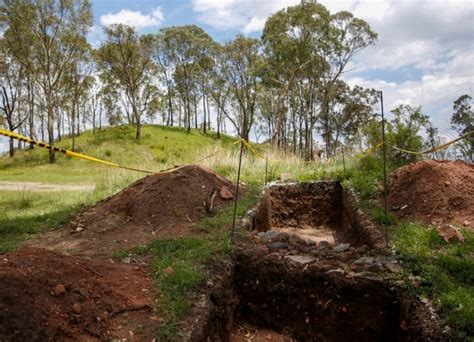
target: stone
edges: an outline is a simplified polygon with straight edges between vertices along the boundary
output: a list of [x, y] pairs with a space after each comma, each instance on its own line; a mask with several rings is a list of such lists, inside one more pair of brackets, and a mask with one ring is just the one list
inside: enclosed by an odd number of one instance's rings
[[58, 284], [54, 289], [54, 294], [57, 296], [61, 296], [65, 294], [66, 290], [64, 285], [62, 284]]
[[130, 264], [131, 262], [131, 257], [126, 257], [122, 259], [121, 262], [126, 264]]
[[375, 260], [373, 257], [362, 257], [353, 262], [355, 263], [353, 264], [360, 265], [370, 265], [374, 264]]
[[270, 230], [268, 231], [262, 233], [264, 234], [260, 235], [259, 233], [259, 237], [264, 241], [269, 241], [273, 240], [277, 238], [279, 234], [278, 232], [273, 230]]
[[72, 307], [73, 312], [76, 314], [80, 314], [82, 310], [82, 307], [80, 303], [74, 303]]
[[340, 244], [334, 248], [334, 251], [338, 252], [341, 253], [339, 252], [344, 252], [350, 249], [350, 244], [348, 243], [342, 243]]
[[304, 245], [308, 242], [299, 236], [295, 234], [291, 234], [289, 237], [289, 241], [288, 239], [289, 244], [293, 246]]
[[331, 248], [331, 244], [327, 241], [323, 240], [319, 242], [318, 247], [318, 248], [322, 250], [329, 249]]
[[343, 274], [346, 272], [343, 269], [339, 268], [335, 269], [333, 269], [326, 272], [326, 274]]
[[167, 276], [173, 275], [175, 273], [174, 269], [170, 266], [168, 267], [166, 267], [163, 271], [163, 273]]
[[385, 268], [389, 270], [390, 272], [395, 273], [399, 273], [403, 271], [403, 267], [398, 264], [394, 263], [384, 263]]
[[375, 281], [382, 281], [383, 279], [381, 276], [375, 273], [371, 272], [370, 272], [365, 271], [361, 272], [354, 274], [354, 277], [359, 278], [367, 279]]
[[304, 265], [312, 262], [316, 260], [317, 259], [313, 257], [308, 255], [288, 255], [284, 258], [290, 260], [296, 263]]
[[80, 232], [84, 230], [84, 226], [80, 225], [75, 228], [75, 232]]
[[407, 205], [402, 205], [404, 206], [400, 207], [400, 210], [403, 210], [407, 208], [409, 206]]
[[223, 186], [220, 188], [219, 195], [223, 200], [230, 200], [234, 198], [234, 196], [230, 190], [227, 187]]
[[242, 229], [249, 231], [251, 231], [253, 229], [253, 225], [250, 219], [246, 217], [243, 217], [241, 221], [241, 225]]
[[277, 250], [285, 249], [289, 246], [288, 245], [287, 243], [279, 242], [276, 242], [268, 244], [268, 248], [270, 252], [279, 251]]
[[384, 269], [383, 264], [379, 262], [375, 262], [372, 264], [368, 265], [367, 269], [372, 272], [379, 273], [377, 272], [382, 272]]

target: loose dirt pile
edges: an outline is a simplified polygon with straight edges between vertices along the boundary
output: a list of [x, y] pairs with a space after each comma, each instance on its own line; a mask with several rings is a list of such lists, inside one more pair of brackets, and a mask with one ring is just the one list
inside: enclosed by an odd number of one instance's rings
[[399, 169], [392, 175], [388, 200], [389, 208], [396, 213], [398, 217], [419, 220], [427, 224], [437, 225], [451, 223], [457, 223], [474, 229], [474, 165], [459, 161], [438, 161], [428, 160], [410, 164]]
[[128, 249], [148, 242], [159, 237], [181, 236], [189, 230], [190, 225], [206, 215], [211, 214], [217, 207], [231, 203], [234, 196], [232, 183], [210, 170], [194, 165], [190, 165], [168, 173], [149, 176], [139, 180], [120, 192], [86, 209], [77, 215], [71, 222], [68, 230], [57, 231], [47, 234], [38, 242], [33, 242], [33, 245], [71, 253], [103, 255], [115, 250]]
[[24, 249], [17, 252], [2, 255], [0, 261], [0, 341], [79, 341], [101, 341], [116, 338], [131, 338], [130, 332], [142, 336], [146, 341], [153, 338], [153, 327], [157, 325], [153, 312], [154, 286], [146, 271], [141, 267], [113, 263], [103, 260], [89, 260], [84, 258], [61, 255], [39, 249]]

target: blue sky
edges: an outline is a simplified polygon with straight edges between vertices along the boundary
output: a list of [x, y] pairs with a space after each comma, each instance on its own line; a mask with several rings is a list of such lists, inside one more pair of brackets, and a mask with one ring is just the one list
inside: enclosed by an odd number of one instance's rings
[[[384, 92], [386, 112], [401, 104], [420, 105], [445, 137], [453, 137], [449, 124], [454, 100], [464, 94], [474, 95], [474, 0], [317, 0], [334, 13], [341, 10], [349, 10], [356, 16], [367, 21], [380, 36], [376, 45], [365, 50], [355, 58], [350, 72], [343, 76], [349, 84], [374, 88]], [[196, 24], [202, 27], [216, 40], [222, 42], [229, 40], [239, 33], [256, 37], [260, 35], [266, 19], [273, 13], [288, 6], [299, 4], [299, 0], [97, 0], [93, 0], [94, 25], [89, 35], [90, 42], [96, 47], [101, 43], [103, 26], [113, 23], [123, 23], [135, 26], [140, 33], [156, 32], [161, 28], [175, 25]]]
[[[385, 91], [386, 112], [402, 103], [421, 106], [443, 133], [450, 134], [449, 120], [451, 115], [453, 101], [463, 93], [473, 95], [474, 71], [474, 1], [438, 0], [401, 1], [397, 0], [318, 0], [333, 13], [346, 9], [368, 22], [379, 35], [379, 42], [356, 57], [352, 66], [354, 70], [344, 75], [347, 82]], [[111, 23], [120, 22], [135, 26], [140, 33], [155, 32], [163, 27], [175, 25], [194, 24], [200, 25], [216, 40], [223, 42], [232, 39], [238, 33], [258, 37], [267, 17], [280, 9], [300, 3], [299, 0], [109, 0], [93, 0], [95, 24], [89, 38], [94, 45], [99, 45], [103, 26]]]

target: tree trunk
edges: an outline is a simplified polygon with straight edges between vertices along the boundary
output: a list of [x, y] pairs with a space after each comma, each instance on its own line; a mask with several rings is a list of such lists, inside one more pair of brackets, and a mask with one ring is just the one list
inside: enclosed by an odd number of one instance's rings
[[207, 121], [206, 104], [205, 95], [203, 91], [203, 98], [202, 96], [203, 106], [203, 133], [206, 134], [207, 132]]
[[15, 139], [11, 138], [9, 140], [9, 156], [10, 158], [14, 157], [14, 140]]

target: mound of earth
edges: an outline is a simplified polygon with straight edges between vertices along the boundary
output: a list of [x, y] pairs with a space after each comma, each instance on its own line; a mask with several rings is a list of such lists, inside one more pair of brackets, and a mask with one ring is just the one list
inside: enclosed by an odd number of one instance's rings
[[69, 224], [70, 229], [47, 233], [38, 241], [34, 241], [32, 245], [70, 253], [102, 255], [107, 254], [115, 250], [127, 249], [138, 246], [158, 237], [168, 237], [181, 236], [189, 230], [190, 225], [206, 215], [211, 214], [216, 207], [231, 203], [234, 196], [232, 183], [228, 180], [210, 170], [194, 165], [189, 165], [171, 172], [148, 176], [139, 180], [120, 192], [82, 211]]
[[153, 327], [157, 325], [153, 312], [154, 286], [146, 271], [140, 267], [114, 263], [103, 260], [90, 260], [78, 257], [61, 255], [40, 249], [24, 249], [14, 253], [4, 254], [0, 261], [0, 341], [102, 341], [117, 338], [130, 338], [130, 332], [142, 335], [147, 341], [153, 338]]
[[396, 213], [398, 217], [418, 220], [428, 224], [436, 225], [454, 223], [466, 226], [474, 230], [474, 165], [459, 161], [441, 161], [427, 160], [412, 163], [397, 170], [392, 176], [389, 192], [388, 201], [389, 208]]

